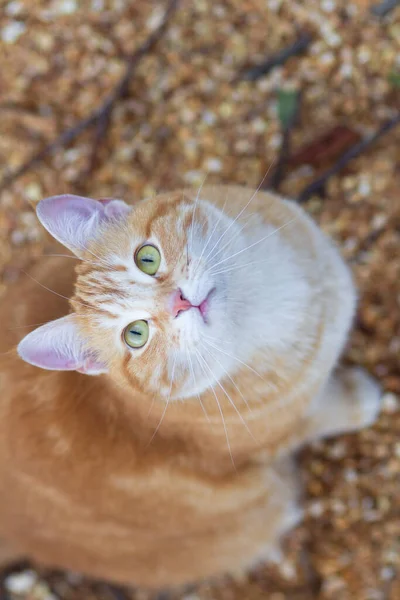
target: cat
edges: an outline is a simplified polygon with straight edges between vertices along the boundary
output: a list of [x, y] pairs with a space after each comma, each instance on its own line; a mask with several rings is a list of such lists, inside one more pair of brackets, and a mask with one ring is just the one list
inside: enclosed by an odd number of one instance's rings
[[296, 450], [309, 441], [370, 426], [378, 415], [381, 397], [379, 386], [361, 368], [336, 369], [353, 319], [357, 299], [351, 274], [334, 246], [299, 206], [274, 194], [235, 186], [208, 186], [197, 193], [182, 189], [129, 205], [120, 200], [96, 200], [68, 195], [43, 199], [37, 206], [37, 217], [57, 242], [56, 255], [41, 258], [5, 293], [0, 306], [3, 327], [0, 345], [0, 534], [11, 549], [46, 566], [71, 569], [100, 579], [152, 588], [171, 588], [225, 573], [238, 573], [269, 560], [279, 560], [282, 538], [302, 519], [301, 488], [293, 456]]

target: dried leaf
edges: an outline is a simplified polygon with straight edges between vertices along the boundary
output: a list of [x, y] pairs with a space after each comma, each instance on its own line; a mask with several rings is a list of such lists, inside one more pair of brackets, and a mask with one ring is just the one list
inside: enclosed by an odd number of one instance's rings
[[293, 168], [306, 164], [317, 168], [330, 166], [333, 163], [352, 146], [361, 139], [360, 134], [354, 130], [342, 125], [338, 125], [314, 140], [299, 149], [289, 160], [289, 165]]

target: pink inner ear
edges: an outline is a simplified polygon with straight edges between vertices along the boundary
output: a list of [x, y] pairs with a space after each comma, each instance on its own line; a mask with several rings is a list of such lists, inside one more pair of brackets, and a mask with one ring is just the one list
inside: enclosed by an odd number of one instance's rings
[[29, 334], [18, 344], [18, 352], [21, 358], [32, 365], [49, 370], [76, 370], [83, 373], [96, 375], [107, 371], [106, 367], [101, 363], [85, 348], [73, 315], [69, 315], [40, 327]]
[[67, 194], [48, 198], [39, 202], [36, 209], [39, 220], [52, 236], [79, 256], [81, 252], [87, 249], [88, 244], [99, 235], [100, 229], [104, 222], [113, 220], [126, 215], [132, 209], [121, 200], [110, 200], [103, 203], [92, 199]]

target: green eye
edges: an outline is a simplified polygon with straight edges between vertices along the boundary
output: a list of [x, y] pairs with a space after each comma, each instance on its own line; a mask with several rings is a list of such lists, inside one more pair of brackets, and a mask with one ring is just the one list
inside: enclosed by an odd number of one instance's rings
[[126, 343], [129, 347], [135, 348], [139, 348], [144, 346], [148, 340], [149, 336], [149, 327], [147, 321], [143, 320], [138, 320], [129, 324], [124, 331], [124, 339]]
[[144, 245], [136, 252], [135, 259], [136, 264], [141, 271], [147, 274], [152, 276], [156, 274], [159, 268], [161, 260], [161, 256], [160, 253], [156, 247], [152, 245]]

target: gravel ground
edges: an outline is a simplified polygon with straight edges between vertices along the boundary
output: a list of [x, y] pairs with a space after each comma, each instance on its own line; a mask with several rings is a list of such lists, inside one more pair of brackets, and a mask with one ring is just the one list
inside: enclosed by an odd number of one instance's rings
[[[66, 130], [95, 111], [122, 78], [128, 57], [160, 22], [165, 6], [160, 2], [112, 0], [14, 0], [0, 3], [0, 231], [0, 294], [20, 275], [20, 266], [43, 252], [44, 239], [31, 207], [43, 196], [66, 192], [81, 192], [98, 197], [114, 196], [133, 200], [184, 185], [198, 186], [208, 173], [207, 182], [240, 183], [256, 187], [280, 152], [282, 141], [282, 95], [301, 91], [301, 108], [291, 136], [291, 156], [278, 190], [294, 198], [355, 143], [395, 117], [400, 106], [400, 5], [380, 18], [369, 0], [210, 0], [182, 1], [158, 45], [140, 63], [131, 78], [128, 95], [116, 102], [107, 134], [97, 145], [96, 163], [92, 165], [94, 130], [87, 130], [15, 179], [7, 176]], [[286, 558], [278, 571], [265, 567], [241, 581], [225, 580], [201, 586], [175, 597], [190, 600], [311, 600], [400, 600], [400, 200], [400, 124], [327, 181], [324, 197], [312, 195], [304, 204], [326, 231], [336, 239], [353, 267], [360, 290], [360, 307], [356, 326], [345, 359], [364, 366], [379, 378], [385, 391], [383, 413], [374, 427], [359, 434], [320, 443], [306, 450], [299, 459], [305, 482], [307, 518], [288, 540]], [[21, 565], [3, 579], [3, 595], [13, 599], [120, 600], [123, 592], [70, 574], [38, 572]], [[252, 81], [253, 68], [305, 36], [311, 39], [304, 52]], [[134, 591], [125, 597], [147, 599], [144, 592]]]

